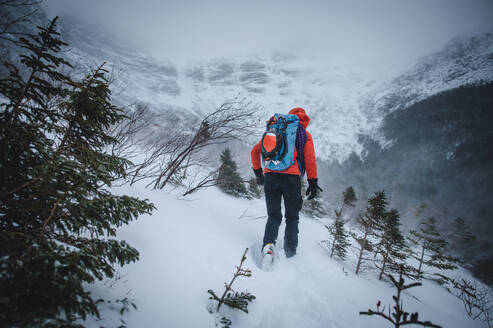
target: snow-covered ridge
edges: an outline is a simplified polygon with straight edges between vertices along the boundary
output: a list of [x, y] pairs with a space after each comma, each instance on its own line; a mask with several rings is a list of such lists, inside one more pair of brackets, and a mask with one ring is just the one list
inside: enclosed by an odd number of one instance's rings
[[424, 57], [410, 70], [387, 83], [381, 88], [370, 92], [361, 99], [361, 105], [371, 120], [379, 120], [382, 116], [399, 108], [404, 108], [431, 95], [467, 84], [473, 84], [482, 81], [493, 81], [493, 34], [486, 33], [478, 36], [460, 37], [452, 39], [444, 48]]
[[[124, 46], [95, 32], [87, 31], [79, 25], [66, 26], [63, 22], [63, 34], [73, 48], [70, 54], [74, 59], [88, 63], [107, 61], [113, 66], [118, 74], [116, 92], [121, 103], [141, 102], [148, 103], [153, 110], [171, 112], [185, 119], [190, 116], [204, 116], [225, 101], [239, 95], [263, 107], [262, 117], [266, 117], [276, 112], [286, 112], [294, 106], [304, 106], [312, 120], [309, 128], [316, 141], [317, 156], [322, 159], [335, 160], [345, 159], [351, 152], [360, 153], [362, 148], [358, 141], [358, 135], [374, 133], [385, 114], [401, 107], [405, 107], [438, 92], [463, 85], [493, 78], [493, 34], [453, 39], [442, 49], [421, 59], [412, 69], [392, 79], [383, 70], [366, 66], [339, 67], [323, 61], [298, 57], [291, 54], [281, 53], [228, 57], [177, 65], [169, 61], [157, 60], [144, 53]], [[252, 143], [256, 141], [254, 136], [246, 143]], [[259, 123], [259, 133], [263, 126]]]
[[[398, 108], [407, 106], [438, 92], [465, 84], [493, 78], [493, 34], [454, 39], [442, 49], [425, 57], [404, 74], [395, 77], [384, 68], [369, 65], [337, 66], [322, 60], [282, 53], [233, 56], [183, 64], [176, 64], [169, 60], [157, 59], [138, 49], [131, 47], [91, 26], [87, 26], [70, 17], [62, 17], [59, 22], [62, 37], [69, 45], [70, 49], [66, 54], [81, 72], [105, 62], [114, 74], [113, 97], [118, 104], [123, 105], [139, 102], [148, 104], [151, 110], [167, 113], [173, 122], [177, 120], [187, 121], [209, 113], [225, 101], [239, 95], [264, 108], [259, 117], [259, 136], [263, 127], [262, 122], [273, 113], [285, 112], [294, 107], [304, 107], [311, 118], [309, 129], [314, 137], [317, 157], [327, 160], [343, 160], [352, 152], [361, 153], [362, 147], [358, 142], [358, 135], [375, 133], [385, 114]], [[245, 143], [252, 144], [257, 141], [258, 135], [254, 135]]]
[[[62, 17], [59, 23], [63, 39], [69, 43], [70, 49], [67, 55], [82, 71], [90, 66], [94, 66], [104, 62], [115, 72], [114, 97], [118, 103], [124, 105], [135, 102], [147, 103], [152, 110], [173, 113], [184, 119], [194, 116], [202, 116], [212, 111], [225, 101], [239, 95], [264, 108], [258, 121], [276, 112], [285, 112], [294, 107], [300, 106], [305, 108], [312, 119], [309, 129], [316, 139], [317, 155], [322, 158], [343, 158], [353, 151], [359, 152], [358, 134], [367, 132], [369, 128], [364, 115], [360, 112], [357, 99], [374, 86], [374, 74], [365, 67], [336, 67], [328, 63], [295, 56], [291, 54], [279, 53], [221, 58], [179, 65], [175, 64], [168, 60], [158, 60], [141, 51], [131, 48], [100, 32], [94, 27], [87, 27], [73, 19]], [[257, 142], [254, 137], [246, 143]], [[259, 135], [264, 125], [259, 124]]]

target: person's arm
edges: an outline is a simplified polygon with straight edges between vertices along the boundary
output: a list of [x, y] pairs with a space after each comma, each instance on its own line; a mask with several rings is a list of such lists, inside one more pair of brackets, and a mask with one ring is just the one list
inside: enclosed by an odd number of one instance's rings
[[311, 134], [307, 131], [306, 130], [307, 136], [307, 140], [304, 147], [304, 154], [305, 168], [307, 176], [307, 179], [317, 179], [317, 167], [313, 140]]
[[253, 169], [256, 170], [261, 169], [261, 149], [260, 142], [259, 142], [252, 148], [251, 153], [251, 160]]
[[264, 177], [263, 172], [261, 166], [261, 150], [260, 141], [259, 143], [255, 145], [252, 149], [251, 153], [251, 157], [252, 167], [256, 177], [257, 183], [259, 185], [263, 185], [264, 183]]

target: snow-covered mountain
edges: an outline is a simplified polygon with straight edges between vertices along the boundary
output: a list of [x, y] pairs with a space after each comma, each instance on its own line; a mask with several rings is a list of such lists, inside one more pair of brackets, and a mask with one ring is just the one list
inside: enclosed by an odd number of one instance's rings
[[493, 80], [493, 34], [487, 33], [478, 36], [460, 37], [454, 38], [441, 49], [424, 57], [410, 70], [390, 81], [385, 83], [379, 88], [371, 91], [360, 100], [360, 104], [370, 121], [379, 120], [386, 114], [400, 108], [405, 108], [414, 103], [437, 93], [464, 85]]
[[[432, 94], [464, 84], [493, 79], [493, 34], [453, 39], [442, 49], [421, 59], [415, 66], [403, 74], [395, 77], [383, 67], [364, 66], [336, 66], [324, 61], [282, 53], [229, 57], [178, 65], [168, 60], [158, 60], [141, 51], [126, 46], [98, 31], [64, 19], [61, 23], [62, 35], [72, 48], [69, 54], [75, 62], [94, 65], [106, 61], [117, 73], [115, 90], [119, 103], [126, 104], [137, 101], [149, 104], [152, 110], [168, 112], [183, 118], [193, 115], [201, 116], [211, 111], [225, 101], [238, 96], [244, 97], [263, 108], [262, 119], [276, 112], [285, 112], [295, 106], [305, 107], [312, 119], [310, 129], [317, 142], [317, 155], [322, 159], [344, 159], [352, 152], [360, 153], [362, 147], [358, 142], [358, 135], [373, 133], [385, 114], [399, 107], [407, 106]], [[255, 136], [246, 142], [252, 143], [256, 141]], [[259, 135], [264, 125], [259, 124]]]
[[[312, 119], [309, 128], [316, 141], [317, 157], [327, 160], [343, 160], [352, 152], [360, 153], [362, 146], [357, 142], [360, 134], [372, 134], [379, 125], [383, 116], [396, 108], [408, 105], [435, 93], [464, 84], [493, 79], [493, 34], [454, 39], [442, 49], [425, 57], [404, 74], [396, 76], [384, 66], [366, 65], [338, 66], [332, 63], [309, 57], [301, 57], [286, 53], [261, 54], [219, 58], [198, 62], [179, 64], [166, 60], [153, 58], [142, 50], [132, 47], [92, 26], [85, 25], [72, 17], [62, 17], [59, 22], [62, 37], [69, 45], [70, 49], [66, 54], [81, 73], [106, 61], [106, 67], [114, 73], [114, 100], [122, 105], [139, 102], [148, 104], [151, 110], [165, 112], [173, 123], [187, 121], [192, 117], [199, 117], [211, 111], [227, 100], [239, 96], [263, 108], [259, 116], [260, 123], [275, 112], [286, 112], [291, 108], [298, 106], [304, 107]], [[254, 134], [246, 143], [251, 144], [259, 138]], [[259, 124], [259, 136], [264, 125]], [[36, 21], [42, 20], [40, 14]]]
[[[93, 29], [84, 26], [72, 19], [61, 19], [60, 23], [63, 39], [69, 43], [71, 49], [68, 55], [73, 62], [78, 63], [84, 69], [105, 62], [117, 73], [114, 88], [117, 101], [121, 104], [128, 104], [136, 101], [148, 104], [152, 110], [180, 114], [182, 118], [191, 115], [201, 116], [213, 110], [227, 100], [239, 96], [263, 108], [262, 120], [276, 112], [286, 112], [293, 107], [300, 106], [306, 108], [312, 119], [310, 128], [317, 137], [318, 154], [322, 158], [334, 157], [339, 158], [347, 156], [352, 150], [358, 152], [357, 135], [368, 131], [369, 127], [358, 105], [358, 99], [373, 87], [372, 72], [363, 67], [335, 67], [330, 64], [284, 53], [217, 58], [206, 61], [178, 65], [168, 61], [158, 60], [138, 50], [125, 46]], [[259, 124], [259, 135], [264, 126]], [[247, 141], [253, 143], [255, 139]]]

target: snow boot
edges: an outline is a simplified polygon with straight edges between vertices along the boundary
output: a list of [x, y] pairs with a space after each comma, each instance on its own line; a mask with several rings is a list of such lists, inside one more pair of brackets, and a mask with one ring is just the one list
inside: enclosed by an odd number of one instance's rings
[[267, 243], [262, 249], [262, 268], [266, 270], [267, 270], [271, 269], [274, 261], [274, 253], [275, 245], [271, 243]]

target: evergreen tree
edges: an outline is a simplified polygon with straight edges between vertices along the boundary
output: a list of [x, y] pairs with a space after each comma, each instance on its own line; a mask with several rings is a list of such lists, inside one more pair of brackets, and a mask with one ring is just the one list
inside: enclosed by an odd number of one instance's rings
[[325, 226], [328, 230], [330, 235], [333, 237], [330, 257], [333, 257], [334, 254], [340, 258], [345, 259], [347, 252], [347, 248], [351, 245], [349, 241], [349, 235], [346, 230], [344, 226], [345, 222], [341, 219], [337, 219], [331, 226]]
[[252, 197], [256, 198], [260, 198], [262, 194], [262, 192], [259, 186], [258, 185], [255, 177], [252, 177], [248, 182], [248, 192]]
[[114, 275], [114, 263], [122, 265], [138, 260], [138, 251], [125, 242], [114, 238], [118, 227], [153, 209], [153, 204], [128, 196], [111, 194], [110, 189], [113, 182], [125, 176], [125, 169], [129, 162], [125, 159], [114, 156], [104, 150], [117, 141], [106, 133], [109, 127], [125, 118], [121, 110], [111, 104], [110, 93], [104, 70], [100, 67], [79, 83], [60, 73], [62, 67], [69, 64], [57, 54], [66, 44], [60, 41], [55, 18], [48, 26], [39, 28], [39, 33], [20, 40], [27, 53], [21, 56], [22, 68], [6, 63], [10, 75], [0, 81], [0, 143], [0, 155], [2, 159], [0, 181], [0, 290], [2, 291], [0, 317], [0, 326], [51, 326], [76, 327], [75, 320], [91, 314], [99, 316], [97, 304], [83, 285]]
[[318, 193], [313, 199], [309, 200], [303, 202], [302, 209], [302, 213], [303, 213], [308, 216], [314, 218], [321, 218], [327, 215], [327, 212], [323, 202], [324, 202], [322, 196]]
[[384, 191], [376, 191], [372, 197], [368, 199], [368, 204], [364, 214], [358, 216], [357, 221], [363, 229], [363, 235], [359, 236], [353, 235], [353, 238], [359, 243], [360, 247], [358, 259], [355, 273], [358, 274], [360, 270], [363, 259], [364, 252], [372, 250], [374, 246], [369, 237], [374, 236], [377, 231], [381, 230], [382, 224], [387, 213], [386, 208], [387, 203], [386, 196]]
[[475, 235], [471, 231], [465, 220], [460, 217], [455, 219], [453, 226], [452, 235], [448, 238], [450, 241], [449, 247], [449, 251], [452, 255], [457, 257], [464, 262], [471, 263], [473, 259], [477, 258], [478, 254], [478, 248], [479, 244]]
[[427, 204], [425, 202], [421, 202], [416, 208], [415, 216], [419, 219], [421, 217], [423, 213], [426, 209], [427, 208]]
[[473, 272], [474, 277], [491, 286], [493, 286], [493, 257], [485, 257], [475, 262], [473, 267], [471, 271]]
[[343, 204], [341, 207], [341, 212], [343, 206], [354, 207], [357, 200], [355, 192], [352, 186], [350, 186], [346, 188], [346, 189], [343, 193]]
[[227, 148], [220, 154], [221, 165], [218, 172], [217, 182], [220, 189], [227, 193], [235, 196], [239, 196], [246, 195], [247, 192], [244, 184], [242, 179], [237, 170], [237, 163], [233, 160], [231, 152], [229, 148]]
[[[447, 241], [443, 240], [436, 226], [436, 221], [432, 216], [428, 220], [424, 221], [418, 226], [418, 230], [411, 230], [409, 239], [413, 245], [421, 248], [418, 254], [414, 253], [412, 256], [418, 261], [418, 266], [417, 273], [419, 278], [423, 278], [425, 272], [423, 266], [431, 268], [435, 268], [441, 270], [451, 270], [457, 268], [453, 263], [457, 261], [454, 258], [444, 255], [444, 250], [447, 245]], [[444, 276], [440, 274], [434, 274], [439, 282], [443, 282]]]
[[400, 215], [396, 209], [392, 209], [386, 213], [383, 223], [382, 230], [379, 242], [376, 246], [376, 254], [381, 256], [382, 261], [380, 267], [379, 280], [382, 280], [383, 274], [388, 271], [397, 272], [401, 272], [406, 275], [410, 275], [409, 268], [404, 268], [404, 262], [406, 258], [407, 245], [400, 229]]
[[354, 207], [357, 200], [354, 190], [350, 185], [343, 193], [343, 200], [340, 209], [335, 209], [335, 222], [330, 226], [325, 226], [328, 230], [330, 235], [333, 237], [330, 257], [333, 257], [334, 253], [339, 257], [343, 259], [346, 257], [347, 249], [350, 245], [349, 236], [344, 227], [345, 223], [342, 217], [342, 214], [345, 207]]

